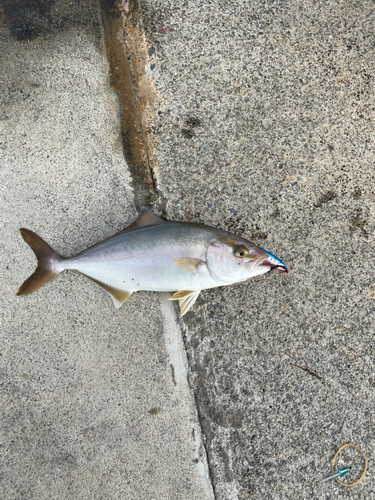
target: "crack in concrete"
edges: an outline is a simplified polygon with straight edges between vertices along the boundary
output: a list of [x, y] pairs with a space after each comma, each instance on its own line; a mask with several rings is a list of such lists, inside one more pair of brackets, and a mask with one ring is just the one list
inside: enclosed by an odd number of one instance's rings
[[[213, 426], [228, 427], [233, 422], [229, 422], [223, 409], [220, 403], [220, 395], [218, 394], [217, 381], [213, 357], [211, 352], [197, 352], [197, 346], [192, 345], [191, 331], [185, 318], [180, 323], [181, 329], [183, 333], [183, 340], [189, 365], [194, 375], [190, 379], [190, 386], [195, 398], [195, 402], [206, 454], [209, 473], [215, 499], [220, 498], [225, 488], [225, 498], [229, 500], [238, 500], [238, 495], [234, 478], [234, 474], [231, 467], [230, 450], [225, 450], [223, 443], [214, 443]], [[207, 322], [203, 310], [199, 317], [200, 325], [199, 330], [201, 335], [205, 336], [205, 331], [207, 331]], [[219, 484], [218, 478], [223, 472], [226, 479], [225, 484]], [[221, 465], [215, 457], [215, 448], [222, 461]], [[192, 322], [193, 330], [197, 319], [194, 315], [190, 320]], [[210, 380], [210, 384], [206, 384], [201, 380]]]
[[194, 450], [195, 458], [193, 461], [197, 466], [197, 471], [206, 494], [207, 499], [211, 498], [213, 500], [215, 497], [206, 448], [204, 444], [204, 438], [202, 430], [201, 420], [198, 414], [199, 410], [194, 397], [194, 392], [189, 382], [189, 365], [183, 337], [181, 329], [179, 328], [174, 306], [169, 300], [169, 294], [163, 294], [161, 302], [161, 312], [163, 316], [166, 340], [166, 345], [170, 360], [170, 365], [173, 369], [172, 374], [173, 382], [179, 395], [178, 399], [184, 402], [184, 407], [191, 405], [190, 412], [196, 423], [192, 419], [192, 433], [195, 444]]
[[142, 25], [136, 0], [101, 0], [104, 30], [105, 45], [110, 68], [110, 79], [111, 85], [119, 99], [121, 114], [121, 131], [124, 156], [133, 180], [134, 194], [134, 200], [138, 209], [144, 206], [152, 206], [157, 199], [163, 206], [160, 194], [157, 188], [157, 170], [154, 152], [155, 148], [154, 119], [158, 98], [153, 80], [147, 76], [146, 69], [148, 62], [148, 46], [142, 31]]

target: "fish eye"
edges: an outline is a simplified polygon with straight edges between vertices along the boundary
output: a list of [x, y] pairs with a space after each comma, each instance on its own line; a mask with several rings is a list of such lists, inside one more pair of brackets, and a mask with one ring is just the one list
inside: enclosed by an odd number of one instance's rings
[[248, 251], [243, 247], [238, 247], [235, 251], [235, 256], [240, 258], [245, 257], [248, 255]]

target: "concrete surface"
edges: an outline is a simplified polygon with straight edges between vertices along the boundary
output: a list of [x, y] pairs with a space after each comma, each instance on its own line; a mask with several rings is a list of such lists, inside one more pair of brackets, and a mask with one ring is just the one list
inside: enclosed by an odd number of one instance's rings
[[[141, 0], [141, 18], [151, 53], [148, 70], [154, 79], [161, 102], [156, 126], [158, 175], [157, 187], [169, 219], [203, 222], [245, 235], [284, 260], [291, 268], [288, 276], [275, 272], [240, 285], [202, 292], [194, 309], [183, 318], [185, 337], [202, 427], [206, 437], [210, 468], [217, 499], [375, 499], [373, 475], [374, 451], [375, 364], [374, 359], [375, 282], [374, 255], [374, 3], [369, 1], [219, 1], [201, 2]], [[331, 481], [319, 486], [318, 480], [328, 475], [335, 451], [347, 441], [362, 447], [369, 460], [369, 470], [363, 482], [351, 489]], [[350, 480], [357, 477], [363, 462], [355, 456]], [[303, 364], [304, 359], [321, 380], [294, 366]]]
[[[1, 35], [4, 99], [2, 192], [4, 203], [2, 223], [3, 301], [2, 316], [4, 391], [3, 485], [5, 498], [143, 498], [191, 500], [213, 497], [204, 471], [206, 452], [216, 500], [277, 499], [375, 499], [373, 475], [375, 383], [374, 343], [375, 275], [373, 262], [374, 218], [374, 2], [309, 1], [189, 2], [178, 0], [103, 1], [110, 69], [105, 58], [98, 6], [92, 2], [39, 4], [28, 0], [28, 23], [19, 22], [18, 7], [25, 2], [5, 2]], [[168, 219], [203, 222], [247, 236], [285, 261], [291, 269], [288, 276], [275, 272], [238, 285], [203, 292], [191, 312], [177, 323], [175, 306], [160, 294], [137, 294], [118, 312], [97, 287], [80, 276], [66, 273], [28, 299], [15, 298], [13, 293], [34, 267], [33, 257], [16, 231], [21, 225], [35, 230], [63, 254], [74, 254], [131, 222], [143, 199]], [[319, 486], [318, 481], [329, 474], [334, 453], [347, 441], [362, 447], [370, 461], [366, 479], [352, 489], [331, 481]], [[179, 349], [179, 328], [183, 330], [189, 365], [189, 381], [194, 394], [206, 449], [201, 447], [199, 427], [186, 378], [183, 350]], [[357, 453], [346, 450], [336, 465], [353, 465], [348, 481], [358, 478], [363, 464]], [[119, 119], [116, 102], [133, 106], [129, 123]], [[304, 361], [321, 379], [301, 370]], [[109, 76], [119, 95], [117, 102], [109, 87]], [[139, 147], [130, 148], [138, 133], [142, 137]]]
[[118, 101], [109, 84], [109, 69], [104, 48], [99, 5], [94, 2], [29, 2], [3, 2], [0, 27], [1, 81], [1, 240], [1, 413], [0, 498], [6, 500], [123, 499], [212, 499], [212, 494], [193, 396], [187, 382], [187, 366], [175, 309], [165, 294], [138, 294], [117, 312], [110, 298], [92, 282], [75, 273], [65, 273], [30, 297], [16, 297], [15, 293], [22, 282], [35, 268], [36, 260], [18, 232], [18, 227], [27, 227], [38, 233], [63, 255], [72, 255], [125, 227], [137, 215], [131, 178], [123, 156]]

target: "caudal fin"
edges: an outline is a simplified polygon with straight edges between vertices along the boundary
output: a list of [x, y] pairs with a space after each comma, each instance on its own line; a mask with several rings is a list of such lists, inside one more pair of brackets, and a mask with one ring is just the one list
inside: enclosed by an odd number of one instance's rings
[[22, 236], [25, 241], [31, 248], [34, 252], [38, 261], [38, 265], [35, 271], [21, 286], [15, 295], [23, 295], [32, 293], [48, 282], [55, 276], [60, 273], [62, 269], [56, 270], [56, 264], [60, 263], [64, 258], [55, 252], [45, 241], [36, 234], [27, 229], [21, 228], [20, 231]]

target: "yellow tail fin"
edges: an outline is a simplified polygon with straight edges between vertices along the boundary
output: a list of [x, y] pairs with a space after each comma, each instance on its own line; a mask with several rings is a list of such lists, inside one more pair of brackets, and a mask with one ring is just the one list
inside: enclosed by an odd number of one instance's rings
[[21, 228], [20, 231], [23, 238], [28, 244], [34, 252], [38, 261], [38, 265], [35, 271], [21, 286], [15, 295], [23, 295], [32, 293], [41, 287], [49, 281], [55, 276], [61, 272], [61, 269], [57, 271], [55, 270], [56, 264], [61, 262], [64, 259], [58, 254], [41, 238], [38, 235], [27, 229]]

